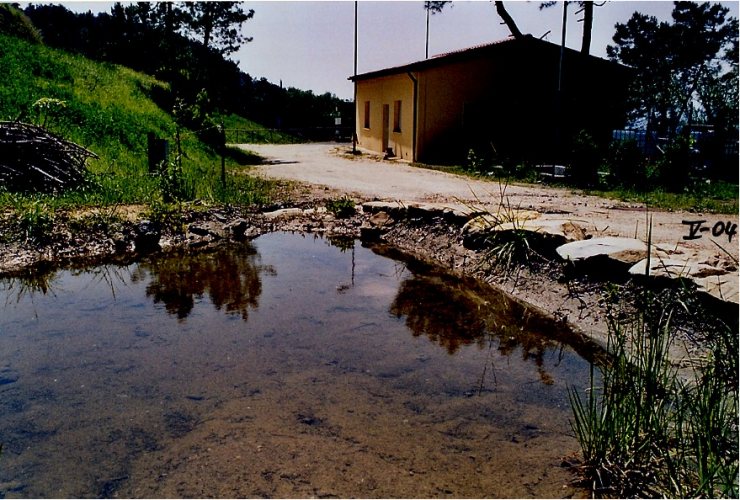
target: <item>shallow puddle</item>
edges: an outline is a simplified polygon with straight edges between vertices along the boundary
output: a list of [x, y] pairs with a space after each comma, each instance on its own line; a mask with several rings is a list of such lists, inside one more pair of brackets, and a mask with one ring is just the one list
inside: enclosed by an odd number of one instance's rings
[[0, 281], [0, 443], [0, 494], [9, 497], [553, 497], [583, 494], [567, 485], [572, 476], [559, 463], [579, 447], [570, 432], [567, 388], [587, 382], [589, 369], [570, 333], [493, 292], [351, 242], [338, 245], [310, 236], [276, 233], [238, 247], [195, 255], [154, 257], [135, 264], [57, 271], [30, 281]]

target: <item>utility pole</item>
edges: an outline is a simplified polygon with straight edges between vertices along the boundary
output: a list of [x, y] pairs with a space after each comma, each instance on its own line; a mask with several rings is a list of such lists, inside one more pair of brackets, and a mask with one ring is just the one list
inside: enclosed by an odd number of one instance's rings
[[558, 93], [560, 93], [562, 86], [563, 60], [564, 58], [564, 52], [566, 40], [567, 13], [568, 1], [565, 1], [564, 0], [563, 5], [562, 32], [560, 54], [558, 74]]
[[353, 99], [354, 103], [355, 113], [354, 128], [352, 141], [353, 145], [352, 149], [353, 155], [357, 154], [357, 132], [358, 120], [357, 93], [357, 84], [356, 80], [357, 74], [358, 44], [358, 1], [355, 0], [354, 5], [354, 69], [353, 73], [354, 95]]
[[430, 13], [430, 9], [426, 9], [426, 36], [425, 55], [425, 59], [429, 59], [429, 31]]
[[563, 4], [562, 31], [560, 53], [558, 69], [558, 80], [556, 98], [556, 106], [555, 113], [556, 127], [555, 148], [559, 163], [563, 161], [564, 150], [563, 145], [563, 137], [564, 133], [563, 126], [563, 94], [562, 90], [563, 74], [564, 58], [567, 27], [567, 13], [568, 1], [564, 1]]

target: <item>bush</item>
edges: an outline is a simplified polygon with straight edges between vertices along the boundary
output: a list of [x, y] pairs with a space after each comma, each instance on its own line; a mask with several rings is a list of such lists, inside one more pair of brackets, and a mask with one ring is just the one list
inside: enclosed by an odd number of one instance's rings
[[663, 187], [672, 192], [682, 192], [691, 182], [692, 170], [692, 149], [693, 141], [690, 137], [684, 136], [678, 136], [667, 145], [664, 156], [657, 161], [655, 174], [657, 182]]
[[0, 34], [5, 34], [19, 38], [32, 43], [41, 43], [41, 35], [27, 16], [20, 10], [10, 4], [0, 3]]
[[607, 162], [610, 176], [609, 179], [610, 184], [617, 185], [627, 189], [646, 190], [648, 178], [647, 167], [647, 159], [635, 140], [619, 142], [614, 143], [610, 146]]
[[582, 130], [577, 134], [573, 140], [568, 172], [569, 179], [570, 183], [580, 187], [590, 187], [598, 184], [598, 170], [601, 164], [601, 154], [598, 146], [591, 135], [587, 132]]

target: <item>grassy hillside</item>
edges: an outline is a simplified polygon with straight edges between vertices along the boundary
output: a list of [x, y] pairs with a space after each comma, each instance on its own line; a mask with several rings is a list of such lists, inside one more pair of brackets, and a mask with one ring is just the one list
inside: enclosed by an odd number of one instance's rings
[[[76, 204], [147, 203], [161, 201], [163, 180], [149, 174], [147, 164], [147, 133], [151, 132], [170, 141], [171, 162], [177, 153], [175, 138], [177, 127], [170, 110], [161, 109], [151, 97], [167, 93], [166, 84], [124, 67], [99, 63], [39, 44], [0, 34], [0, 120], [19, 120], [44, 126], [51, 131], [96, 153], [100, 158], [88, 160], [90, 182], [84, 189], [53, 198], [55, 204], [71, 203]], [[220, 157], [192, 131], [181, 130], [182, 170], [179, 181], [187, 195], [215, 202], [248, 203], [259, 201], [265, 192], [265, 186], [246, 176], [230, 176], [225, 190], [220, 183]], [[260, 126], [239, 117], [225, 117], [230, 128], [256, 128]], [[239, 155], [233, 154], [227, 160], [227, 171], [238, 167]], [[6, 193], [0, 193], [0, 204], [8, 204], [13, 197]]]

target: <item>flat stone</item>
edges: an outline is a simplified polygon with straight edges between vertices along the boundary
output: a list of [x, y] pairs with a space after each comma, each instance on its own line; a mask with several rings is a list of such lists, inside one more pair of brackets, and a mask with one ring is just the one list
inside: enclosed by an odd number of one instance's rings
[[499, 230], [506, 225], [506, 230], [517, 228], [523, 228], [526, 222], [536, 219], [541, 215], [537, 212], [528, 210], [522, 210], [509, 213], [487, 213], [473, 217], [463, 227], [463, 234], [474, 234], [480, 232]]
[[263, 216], [267, 219], [271, 220], [279, 218], [288, 218], [303, 215], [303, 210], [299, 208], [286, 208], [264, 213]]
[[571, 242], [561, 246], [556, 249], [559, 256], [565, 260], [569, 260], [574, 262], [587, 260], [599, 256], [604, 256], [622, 263], [631, 264], [638, 262], [647, 256], [647, 245], [638, 239], [615, 237], [601, 237]]
[[227, 237], [226, 231], [221, 223], [208, 221], [196, 224], [190, 224], [188, 228], [188, 232], [201, 237], [209, 235], [217, 239], [221, 239]]
[[372, 202], [367, 202], [362, 205], [363, 211], [370, 213], [376, 213], [382, 211], [391, 214], [396, 213], [401, 211], [405, 212], [408, 205], [398, 201], [389, 202], [385, 201], [370, 201]]
[[[677, 259], [660, 259], [656, 257], [651, 259], [648, 275], [652, 277], [660, 277], [672, 279], [687, 279], [696, 284], [699, 290], [725, 302], [730, 302], [738, 304], [739, 282], [737, 273], [706, 264]], [[647, 259], [643, 259], [628, 270], [631, 275], [644, 276], [647, 265]]]
[[[718, 276], [728, 274], [725, 270], [702, 263], [691, 262], [687, 260], [675, 259], [662, 259], [655, 257], [651, 259], [648, 275], [653, 276], [673, 278], [703, 278], [711, 276]], [[646, 275], [647, 257], [630, 268], [629, 273], [633, 275]]]
[[731, 273], [720, 276], [711, 276], [691, 279], [698, 285], [700, 290], [722, 301], [740, 305], [740, 289], [739, 285], [740, 281], [737, 273]]
[[[517, 212], [515, 221], [502, 222], [499, 217], [489, 214], [475, 217], [463, 226], [463, 234], [468, 237], [494, 231], [524, 231], [558, 237], [562, 243], [582, 240], [586, 239], [587, 231], [581, 225], [568, 219], [560, 218], [542, 218], [538, 212], [526, 210]], [[510, 218], [511, 214], [506, 216]]]
[[235, 240], [240, 240], [244, 239], [245, 233], [248, 227], [248, 223], [244, 218], [239, 218], [235, 220], [228, 223], [223, 226], [223, 230], [228, 234]]
[[364, 203], [362, 206], [363, 211], [372, 214], [380, 212], [385, 212], [398, 219], [408, 217], [427, 219], [431, 219], [435, 217], [441, 217], [450, 223], [461, 225], [465, 224], [469, 219], [480, 212], [471, 208], [443, 203], [430, 203], [395, 201], [373, 201]]

